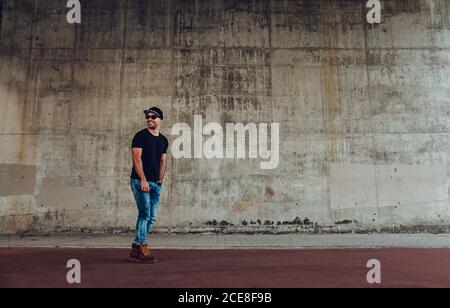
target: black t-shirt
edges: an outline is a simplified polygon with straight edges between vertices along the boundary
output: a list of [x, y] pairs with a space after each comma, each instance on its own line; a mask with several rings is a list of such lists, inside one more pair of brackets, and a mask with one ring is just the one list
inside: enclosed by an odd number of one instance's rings
[[[161, 134], [157, 137], [153, 135], [146, 129], [136, 134], [133, 140], [132, 144], [132, 148], [139, 148], [143, 149], [142, 156], [143, 167], [144, 171], [147, 181], [157, 182], [159, 180], [160, 170], [160, 164], [162, 155], [167, 153], [169, 143], [167, 138]], [[133, 179], [140, 179], [135, 170], [133, 165], [131, 177]]]

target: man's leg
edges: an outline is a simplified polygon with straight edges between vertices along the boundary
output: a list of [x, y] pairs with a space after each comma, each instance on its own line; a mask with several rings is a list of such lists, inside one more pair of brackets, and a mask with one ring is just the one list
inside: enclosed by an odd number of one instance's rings
[[158, 215], [158, 209], [160, 198], [161, 190], [161, 186], [155, 183], [150, 183], [150, 218], [148, 222], [147, 230], [149, 235], [152, 231], [153, 225], [156, 223]]
[[150, 220], [151, 214], [151, 209], [150, 194], [142, 191], [141, 188], [141, 184], [140, 180], [136, 180], [132, 179], [131, 182], [132, 191], [133, 191], [138, 211], [138, 218], [136, 226], [136, 235], [135, 244], [142, 245], [147, 244], [148, 230], [148, 225]]
[[135, 241], [132, 246], [132, 251], [129, 257], [134, 261], [138, 261], [142, 263], [151, 264], [156, 263], [158, 260], [150, 254], [147, 243], [148, 233], [148, 227], [150, 219], [151, 207], [150, 197], [150, 193], [144, 192], [141, 189], [141, 181], [132, 179], [131, 182], [131, 186], [136, 202], [138, 210], [138, 218], [136, 226], [136, 237]]

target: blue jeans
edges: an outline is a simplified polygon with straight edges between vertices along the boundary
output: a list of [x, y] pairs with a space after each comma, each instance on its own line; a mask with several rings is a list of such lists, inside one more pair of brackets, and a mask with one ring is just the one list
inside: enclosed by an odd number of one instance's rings
[[157, 217], [157, 213], [161, 190], [162, 189], [161, 185], [153, 182], [149, 182], [150, 188], [150, 192], [143, 192], [141, 189], [141, 180], [131, 179], [130, 183], [135, 199], [137, 205], [138, 213], [138, 219], [136, 227], [136, 237], [135, 242], [138, 244], [143, 245], [147, 244], [147, 239], [152, 230], [153, 225], [155, 224]]

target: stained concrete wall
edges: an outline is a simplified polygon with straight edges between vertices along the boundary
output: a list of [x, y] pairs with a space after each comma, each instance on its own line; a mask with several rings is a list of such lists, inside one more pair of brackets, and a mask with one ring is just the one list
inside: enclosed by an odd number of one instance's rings
[[136, 212], [128, 181], [131, 165], [129, 146], [134, 133], [143, 128], [142, 109], [158, 104], [168, 113], [163, 132], [169, 137], [172, 125], [183, 122], [192, 124], [194, 115], [204, 115], [204, 122], [277, 122], [281, 123], [280, 166], [275, 170], [262, 171], [257, 160], [171, 160], [160, 209], [158, 229], [185, 231], [221, 229], [225, 231], [242, 230], [302, 230], [327, 231], [339, 229], [366, 230], [386, 228], [392, 232], [404, 227], [449, 225], [450, 221], [449, 183], [450, 73], [450, 0], [383, 0], [383, 24], [371, 26], [366, 21], [365, 1], [289, 0], [138, 1], [82, 1], [82, 24], [73, 26], [66, 22], [65, 0], [1, 0], [0, 40], [0, 232], [32, 230], [105, 230], [133, 228]]

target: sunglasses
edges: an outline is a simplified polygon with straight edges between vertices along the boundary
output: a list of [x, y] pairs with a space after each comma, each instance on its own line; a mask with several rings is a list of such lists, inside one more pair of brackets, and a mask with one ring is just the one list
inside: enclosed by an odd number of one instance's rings
[[158, 116], [154, 115], [146, 115], [146, 119], [149, 120], [150, 119], [155, 120], [159, 118]]

